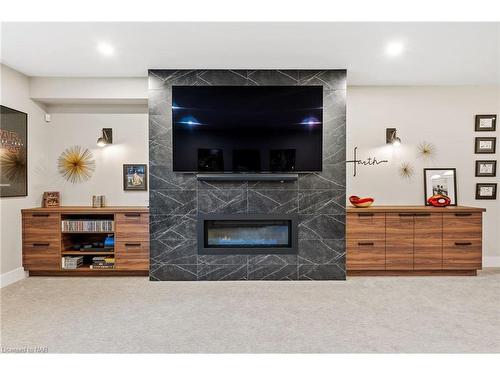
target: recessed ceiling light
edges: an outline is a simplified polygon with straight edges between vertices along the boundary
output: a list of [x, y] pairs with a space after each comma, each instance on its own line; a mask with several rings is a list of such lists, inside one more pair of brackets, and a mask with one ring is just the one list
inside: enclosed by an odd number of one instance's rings
[[399, 41], [392, 41], [387, 44], [386, 47], [385, 51], [387, 55], [391, 57], [395, 57], [400, 55], [404, 52], [405, 46], [403, 42]]
[[112, 45], [108, 43], [104, 42], [100, 42], [97, 47], [98, 51], [102, 54], [106, 56], [110, 56], [114, 54], [114, 49]]

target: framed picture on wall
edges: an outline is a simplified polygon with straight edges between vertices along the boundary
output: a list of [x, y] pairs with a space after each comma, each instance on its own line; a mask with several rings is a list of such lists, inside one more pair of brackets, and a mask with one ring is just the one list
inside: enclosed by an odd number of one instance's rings
[[496, 171], [497, 161], [495, 160], [476, 160], [475, 175], [477, 177], [495, 177], [496, 175]]
[[125, 191], [147, 191], [147, 164], [123, 164], [123, 187]]
[[475, 154], [494, 154], [496, 151], [496, 137], [476, 137], [475, 140]]
[[5, 106], [0, 106], [0, 197], [16, 197], [27, 196], [27, 126], [28, 114]]
[[497, 195], [497, 183], [477, 183], [476, 186], [476, 199], [487, 199], [492, 200], [496, 199]]
[[424, 201], [426, 206], [431, 205], [426, 201], [430, 197], [437, 194], [444, 195], [450, 198], [451, 201], [450, 206], [457, 206], [457, 195], [456, 172], [456, 168], [424, 168]]
[[476, 115], [475, 120], [475, 131], [495, 131], [496, 129], [496, 119], [497, 115]]

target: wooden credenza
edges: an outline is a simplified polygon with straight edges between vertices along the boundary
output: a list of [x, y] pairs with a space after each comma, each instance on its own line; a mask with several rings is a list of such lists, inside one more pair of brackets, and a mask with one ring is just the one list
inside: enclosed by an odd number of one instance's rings
[[[39, 275], [83, 275], [87, 276], [140, 275], [147, 275], [149, 271], [149, 209], [145, 207], [111, 207], [99, 208], [72, 206], [53, 208], [35, 208], [22, 210], [23, 262], [24, 269], [34, 276]], [[103, 232], [99, 231], [71, 232], [62, 230], [62, 220], [114, 220], [113, 230]], [[103, 251], [81, 251], [73, 249], [72, 245], [79, 242], [102, 242], [109, 233], [114, 235], [114, 248]], [[90, 257], [99, 255], [115, 256], [115, 267], [111, 269], [91, 269], [89, 262]], [[83, 266], [73, 270], [61, 268], [61, 257], [74, 255], [83, 255], [87, 261]]]
[[347, 275], [359, 275], [475, 275], [482, 266], [482, 213], [486, 209], [480, 208], [456, 206], [439, 208], [422, 206], [376, 206], [367, 208], [347, 208], [346, 243]]

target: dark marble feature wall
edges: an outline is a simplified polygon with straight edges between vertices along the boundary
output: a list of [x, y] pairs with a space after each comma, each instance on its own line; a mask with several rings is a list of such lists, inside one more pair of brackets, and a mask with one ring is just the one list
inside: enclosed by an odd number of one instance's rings
[[[345, 145], [346, 123], [346, 70], [149, 70], [149, 150], [151, 255], [150, 280], [345, 280]], [[194, 173], [173, 173], [172, 167], [171, 85], [322, 85], [324, 94], [323, 137], [323, 172], [301, 174], [298, 181], [286, 182], [198, 182]], [[197, 213], [277, 213], [296, 214], [299, 220], [299, 255], [198, 255], [196, 239]]]

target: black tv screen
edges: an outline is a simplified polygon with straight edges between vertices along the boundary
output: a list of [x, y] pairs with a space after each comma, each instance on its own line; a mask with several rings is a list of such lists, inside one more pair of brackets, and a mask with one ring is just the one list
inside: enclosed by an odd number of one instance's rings
[[173, 86], [172, 91], [173, 143], [173, 170], [179, 172], [301, 172], [322, 170], [322, 149], [323, 99], [322, 86]]

